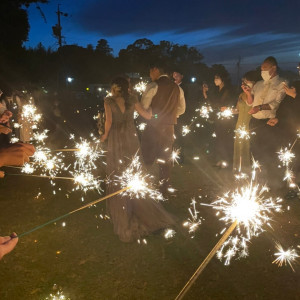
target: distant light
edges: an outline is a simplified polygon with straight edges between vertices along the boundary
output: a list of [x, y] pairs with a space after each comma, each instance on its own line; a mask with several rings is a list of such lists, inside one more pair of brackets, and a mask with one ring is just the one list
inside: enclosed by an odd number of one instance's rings
[[196, 82], [196, 77], [192, 77], [191, 80], [192, 83]]
[[67, 77], [67, 82], [71, 83], [72, 82], [74, 81], [74, 78], [70, 77]]
[[102, 91], [102, 87], [101, 89], [99, 86], [98, 91]]
[[87, 87], [86, 90], [87, 91], [91, 90]]

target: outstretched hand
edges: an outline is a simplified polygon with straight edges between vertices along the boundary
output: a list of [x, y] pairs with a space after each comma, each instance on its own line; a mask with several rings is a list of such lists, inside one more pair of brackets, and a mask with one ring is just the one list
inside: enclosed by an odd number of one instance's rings
[[16, 233], [14, 233], [10, 235], [12, 236], [8, 236], [0, 237], [0, 261], [3, 257], [3, 256], [7, 254], [13, 250], [18, 242], [18, 239]]

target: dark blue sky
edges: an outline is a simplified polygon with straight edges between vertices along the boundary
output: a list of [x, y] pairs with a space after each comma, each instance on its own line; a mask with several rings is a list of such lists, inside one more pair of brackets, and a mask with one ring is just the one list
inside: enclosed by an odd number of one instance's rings
[[91, 44], [95, 45], [100, 38], [107, 39], [116, 56], [119, 50], [138, 39], [146, 37], [156, 43], [162, 40], [198, 47], [204, 57], [204, 62], [208, 64], [222, 63], [232, 72], [240, 55], [242, 70], [245, 71], [260, 63], [266, 56], [273, 55], [278, 59], [280, 66], [284, 69], [296, 70], [296, 66], [300, 60], [300, 0], [251, 0], [238, 1], [234, 0], [216, 0], [212, 1], [190, 0], [180, 1], [174, 0], [50, 0], [50, 4], [41, 4], [40, 6], [46, 17], [47, 23], [46, 25], [34, 4], [29, 9], [29, 17], [31, 28], [28, 41], [25, 46], [36, 46], [40, 41], [46, 46], [57, 47], [51, 28], [57, 21], [55, 12], [59, 2], [63, 12], [69, 13], [70, 17], [62, 17], [63, 34], [67, 44], [76, 44], [84, 46]]

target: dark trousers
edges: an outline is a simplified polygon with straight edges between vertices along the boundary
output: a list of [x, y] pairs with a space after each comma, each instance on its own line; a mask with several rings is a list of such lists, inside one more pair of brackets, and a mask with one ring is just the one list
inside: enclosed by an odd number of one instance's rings
[[163, 185], [167, 186], [170, 177], [171, 165], [171, 159], [172, 150], [174, 139], [174, 125], [170, 125], [162, 124], [153, 126], [152, 124], [148, 124], [144, 132], [142, 137], [141, 148], [144, 162], [147, 166], [151, 166], [158, 159], [159, 169], [159, 179], [163, 181]]
[[250, 122], [250, 128], [251, 132], [255, 132], [255, 135], [251, 135], [250, 144], [250, 149], [253, 156], [256, 161], [258, 161], [261, 166], [262, 174], [264, 181], [268, 182], [268, 185], [272, 188], [282, 185], [283, 169], [278, 169], [279, 162], [277, 153], [283, 145], [280, 141], [279, 130], [277, 125], [273, 126], [267, 125], [268, 119], [256, 119], [253, 117]]

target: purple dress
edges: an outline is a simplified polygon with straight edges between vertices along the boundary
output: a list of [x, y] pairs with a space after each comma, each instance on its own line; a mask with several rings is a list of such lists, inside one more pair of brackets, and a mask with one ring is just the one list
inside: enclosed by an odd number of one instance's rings
[[[122, 242], [131, 242], [158, 230], [174, 225], [175, 223], [171, 215], [165, 210], [161, 204], [152, 199], [148, 198], [142, 199], [130, 198], [130, 196], [123, 196], [117, 195], [107, 200], [107, 210], [114, 227], [114, 231], [119, 237]], [[108, 139], [107, 166], [107, 174], [113, 180], [114, 175], [120, 175], [126, 168], [130, 162], [131, 158], [139, 151], [139, 143], [133, 117], [134, 109], [134, 105], [137, 101], [136, 97], [130, 96], [128, 106], [123, 113], [112, 96], [105, 99], [105, 103], [110, 106], [112, 113], [112, 124], [109, 132]], [[110, 183], [108, 186], [107, 195], [120, 189], [120, 186]]]

